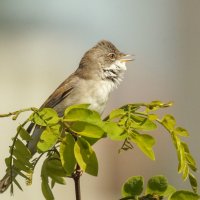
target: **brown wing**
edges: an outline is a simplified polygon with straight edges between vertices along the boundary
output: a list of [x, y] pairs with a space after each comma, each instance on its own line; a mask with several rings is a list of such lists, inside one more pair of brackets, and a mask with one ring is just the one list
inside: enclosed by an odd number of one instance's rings
[[58, 88], [54, 91], [44, 103], [41, 107], [41, 108], [46, 107], [54, 108], [52, 107], [54, 107], [66, 98], [71, 92], [75, 86], [75, 85], [77, 82], [79, 78], [74, 74], [73, 74], [67, 78]]

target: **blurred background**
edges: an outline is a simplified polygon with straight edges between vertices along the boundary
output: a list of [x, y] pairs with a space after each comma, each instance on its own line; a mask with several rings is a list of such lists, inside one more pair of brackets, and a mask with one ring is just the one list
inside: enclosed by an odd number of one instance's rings
[[[128, 65], [128, 69], [123, 82], [117, 90], [113, 92], [106, 108], [104, 115], [116, 107], [132, 102], [149, 102], [153, 100], [174, 101], [175, 105], [164, 112], [173, 114], [177, 119], [177, 123], [187, 128], [191, 134], [190, 138], [185, 140], [190, 146], [191, 150], [199, 165], [199, 121], [200, 105], [199, 79], [200, 71], [200, 0], [128, 0], [124, 1], [114, 0], [108, 0], [94, 1], [90, 0], [78, 1], [61, 0], [57, 1], [46, 0], [40, 1], [14, 0], [16, 1], [0, 0], [0, 90], [1, 94], [0, 103], [0, 114], [32, 106], [39, 107], [60, 83], [76, 69], [83, 54], [101, 39], [107, 39], [114, 43], [121, 51], [135, 55], [136, 60]], [[189, 183], [181, 181], [181, 176], [177, 174], [177, 160], [175, 151], [169, 136], [162, 128], [153, 134], [158, 141], [155, 147], [156, 161], [151, 161], [136, 148], [132, 151], [117, 154], [121, 144], [105, 140], [94, 146], [99, 160], [99, 173], [98, 177], [83, 175], [81, 182], [82, 198], [86, 200], [119, 200], [121, 184], [131, 175], [143, 175], [146, 179], [157, 174], [162, 174], [167, 176], [170, 183], [179, 188], [190, 188]], [[11, 143], [11, 137], [15, 134], [15, 130], [20, 121], [14, 122], [10, 119], [0, 119], [0, 176], [4, 175], [5, 168], [4, 159], [8, 154], [8, 147]], [[13, 199], [43, 200], [40, 185], [40, 171], [38, 167], [31, 188], [24, 185], [24, 192], [16, 190]], [[73, 181], [68, 179], [66, 186], [57, 185], [54, 190], [55, 198], [59, 200], [66, 199], [75, 199]], [[0, 196], [4, 200], [10, 199], [9, 190]]]

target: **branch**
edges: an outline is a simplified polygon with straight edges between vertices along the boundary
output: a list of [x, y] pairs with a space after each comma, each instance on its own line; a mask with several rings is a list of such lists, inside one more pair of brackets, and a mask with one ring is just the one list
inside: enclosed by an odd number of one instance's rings
[[12, 119], [15, 120], [16, 120], [20, 113], [21, 114], [23, 112], [30, 111], [34, 111], [34, 112], [38, 110], [38, 109], [34, 107], [29, 107], [31, 108], [27, 108], [12, 112], [5, 114], [0, 114], [0, 118], [8, 117], [13, 116]]
[[82, 172], [79, 165], [77, 163], [76, 169], [73, 175], [72, 176], [73, 179], [75, 184], [75, 188], [76, 200], [81, 200], [81, 196], [80, 185], [80, 177], [82, 174]]

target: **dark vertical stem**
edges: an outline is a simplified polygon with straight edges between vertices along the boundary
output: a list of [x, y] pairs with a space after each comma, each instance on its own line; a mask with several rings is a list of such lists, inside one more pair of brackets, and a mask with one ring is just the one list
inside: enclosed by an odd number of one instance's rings
[[[74, 178], [75, 190], [76, 200], [81, 200], [81, 196], [80, 183], [80, 178], [82, 174], [81, 168], [80, 167], [78, 163], [76, 164], [76, 168], [73, 174], [72, 175], [73, 180]], [[73, 134], [71, 135], [73, 136], [75, 141], [77, 141], [77, 136]]]
[[75, 185], [75, 190], [76, 200], [81, 200], [81, 195], [80, 186], [80, 182], [81, 170], [79, 165], [77, 163], [76, 169], [73, 175], [73, 177]]

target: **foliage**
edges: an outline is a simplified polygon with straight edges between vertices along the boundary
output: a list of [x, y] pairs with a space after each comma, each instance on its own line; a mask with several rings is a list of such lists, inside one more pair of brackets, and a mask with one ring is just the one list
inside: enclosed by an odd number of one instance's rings
[[131, 177], [127, 180], [125, 182], [122, 187], [122, 198], [119, 200], [163, 200], [161, 199], [166, 198], [169, 200], [196, 200], [200, 199], [200, 196], [197, 194], [189, 191], [183, 190], [179, 190], [177, 191], [173, 186], [169, 184], [167, 179], [163, 176], [162, 175], [158, 175], [158, 176], [151, 177], [148, 181], [147, 186], [145, 192], [143, 192], [144, 186], [144, 182], [143, 177], [139, 176], [135, 176]]
[[[118, 152], [129, 150], [136, 146], [150, 159], [155, 160], [155, 154], [153, 148], [156, 142], [154, 137], [150, 133], [156, 130], [159, 125], [163, 126], [169, 134], [175, 147], [179, 163], [178, 168], [178, 172], [182, 174], [183, 180], [189, 179], [193, 192], [185, 191], [177, 191], [170, 185], [165, 177], [161, 176], [152, 177], [148, 182], [145, 194], [145, 196], [141, 196], [143, 191], [144, 185], [143, 177], [139, 176], [129, 178], [124, 184], [122, 188], [122, 199], [162, 199], [162, 197], [168, 197], [172, 200], [176, 200], [180, 197], [183, 199], [198, 199], [197, 190], [197, 181], [193, 173], [197, 170], [195, 161], [189, 150], [188, 145], [182, 141], [182, 137], [188, 137], [189, 133], [183, 127], [177, 126], [175, 118], [171, 115], [167, 114], [160, 118], [157, 113], [157, 110], [169, 107], [172, 103], [165, 103], [158, 101], [154, 101], [148, 104], [144, 103], [130, 104], [126, 105], [114, 110], [104, 119], [95, 111], [89, 109], [89, 104], [74, 105], [67, 108], [62, 117], [59, 117], [55, 110], [50, 108], [44, 108], [40, 109], [32, 108], [24, 109], [6, 114], [0, 116], [1, 117], [7, 117], [11, 116], [14, 121], [22, 113], [28, 111], [32, 112], [29, 118], [22, 124], [17, 127], [17, 132], [10, 147], [10, 156], [5, 159], [7, 167], [7, 171], [11, 176], [11, 193], [13, 193], [14, 183], [19, 189], [23, 190], [17, 180], [17, 175], [24, 177], [29, 186], [32, 182], [32, 176], [37, 165], [41, 157], [46, 156], [41, 169], [41, 186], [44, 197], [48, 200], [54, 199], [52, 189], [55, 184], [65, 184], [65, 178], [73, 178], [81, 171], [94, 176], [98, 175], [98, 160], [92, 145], [106, 137], [114, 141], [122, 141], [122, 145]], [[27, 125], [41, 127], [42, 133], [37, 144], [37, 154], [32, 155], [26, 144], [32, 140], [31, 134]]]

